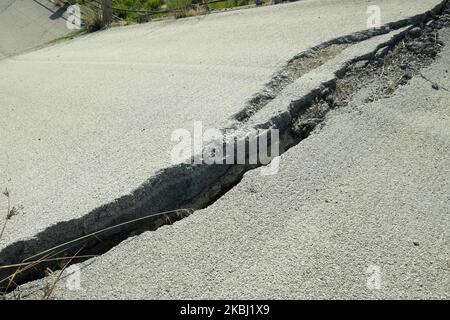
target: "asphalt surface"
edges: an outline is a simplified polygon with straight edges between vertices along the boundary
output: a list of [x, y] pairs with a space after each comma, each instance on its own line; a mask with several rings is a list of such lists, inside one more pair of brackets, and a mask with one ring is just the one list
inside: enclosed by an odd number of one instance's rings
[[[228, 122], [230, 116], [242, 108], [246, 100], [261, 89], [274, 73], [296, 54], [331, 39], [365, 29], [368, 3], [364, 1], [305, 0], [300, 2], [209, 15], [114, 29], [81, 37], [40, 50], [0, 61], [0, 95], [1, 99], [0, 118], [1, 137], [0, 144], [0, 187], [10, 189], [12, 205], [23, 206], [24, 214], [15, 216], [9, 223], [0, 244], [0, 249], [20, 240], [30, 239], [39, 232], [59, 222], [79, 218], [102, 205], [129, 193], [159, 170], [170, 165], [171, 133], [178, 128], [192, 129], [194, 121], [202, 121], [204, 127], [223, 128]], [[381, 0], [369, 2], [381, 6], [382, 24], [424, 13], [442, 1], [436, 0], [410, 0], [406, 6], [404, 1]], [[0, 209], [6, 211], [6, 201], [2, 201]]]
[[0, 59], [14, 55], [46, 43], [71, 31], [66, 27], [66, 22], [64, 19], [64, 12], [47, 0], [2, 0], [0, 3]]
[[[258, 170], [249, 171], [237, 186], [212, 205], [174, 224], [127, 240], [107, 253], [84, 264], [81, 273], [81, 290], [66, 290], [64, 278], [58, 285], [52, 296], [57, 299], [132, 298], [168, 299], [177, 298], [267, 298], [271, 299], [330, 298], [397, 298], [406, 299], [435, 298], [450, 299], [450, 179], [450, 122], [449, 103], [450, 29], [440, 34], [446, 45], [436, 61], [408, 84], [399, 88], [392, 97], [365, 104], [357, 98], [346, 107], [329, 112], [322, 128], [281, 156], [279, 174], [261, 177]], [[42, 288], [42, 281], [22, 288], [25, 293]], [[431, 83], [437, 83], [441, 89], [435, 90]]]

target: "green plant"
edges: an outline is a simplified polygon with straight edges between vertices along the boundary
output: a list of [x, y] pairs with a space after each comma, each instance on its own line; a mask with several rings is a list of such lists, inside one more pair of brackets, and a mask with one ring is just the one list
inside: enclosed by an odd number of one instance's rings
[[164, 0], [113, 0], [112, 2], [112, 6], [117, 8], [131, 10], [155, 10], [162, 6], [164, 4]]
[[211, 9], [222, 9], [236, 7], [251, 4], [249, 3], [253, 1], [248, 0], [227, 0], [227, 1], [216, 3], [209, 5]]
[[159, 8], [164, 4], [164, 0], [147, 0], [144, 6], [145, 9], [150, 10], [150, 9], [155, 10]]
[[193, 2], [192, 0], [166, 0], [166, 3], [167, 9], [171, 10], [181, 8], [183, 8], [190, 4], [194, 3]]

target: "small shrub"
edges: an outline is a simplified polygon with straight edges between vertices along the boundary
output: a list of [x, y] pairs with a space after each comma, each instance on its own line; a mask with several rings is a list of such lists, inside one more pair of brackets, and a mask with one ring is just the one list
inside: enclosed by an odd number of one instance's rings
[[145, 9], [148, 10], [155, 10], [159, 8], [164, 4], [164, 0], [147, 0], [144, 6]]
[[113, 6], [118, 8], [132, 10], [155, 10], [162, 6], [164, 4], [164, 0], [113, 0], [112, 3]]
[[0, 239], [2, 238], [6, 228], [6, 226], [9, 220], [10, 220], [15, 216], [21, 213], [23, 213], [23, 206], [15, 207], [11, 207], [10, 191], [6, 188], [3, 194], [7, 199], [7, 212], [2, 226], [0, 232]]
[[90, 32], [94, 32], [100, 30], [104, 27], [103, 21], [101, 15], [101, 13], [97, 10], [84, 6], [82, 10], [83, 12], [83, 22], [87, 31]]
[[253, 1], [247, 0], [228, 0], [226, 1], [212, 4], [209, 6], [213, 9], [221, 9], [237, 7], [247, 5], [251, 3], [252, 2], [253, 4]]
[[166, 0], [166, 3], [167, 9], [172, 10], [172, 9], [183, 8], [190, 4], [194, 3], [193, 2], [192, 0]]

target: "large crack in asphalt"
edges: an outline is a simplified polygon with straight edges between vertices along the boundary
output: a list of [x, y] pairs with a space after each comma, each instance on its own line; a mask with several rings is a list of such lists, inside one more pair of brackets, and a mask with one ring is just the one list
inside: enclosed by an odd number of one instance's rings
[[[47, 270], [59, 270], [72, 263], [78, 263], [87, 259], [82, 257], [103, 254], [127, 238], [149, 231], [153, 231], [164, 225], [171, 224], [191, 214], [196, 210], [206, 208], [239, 183], [245, 172], [262, 166], [262, 163], [250, 164], [247, 152], [245, 164], [206, 164], [200, 165], [182, 164], [161, 170], [132, 193], [100, 207], [80, 218], [62, 222], [49, 227], [32, 238], [11, 244], [0, 252], [0, 287], [5, 291], [11, 291], [21, 284], [45, 277]], [[405, 84], [424, 67], [431, 64], [443, 45], [439, 40], [437, 30], [450, 25], [450, 4], [445, 0], [436, 8], [416, 17], [396, 22], [376, 30], [370, 30], [335, 40], [323, 45], [324, 49], [315, 55], [315, 62], [307, 61], [309, 54], [302, 53], [291, 60], [288, 68], [281, 71], [274, 76], [274, 92], [281, 92], [283, 88], [303, 75], [308, 68], [322, 64], [335, 53], [339, 53], [351, 44], [389, 31], [410, 24], [415, 26], [372, 54], [353, 61], [342, 70], [337, 71], [335, 80], [313, 91], [307, 99], [293, 105], [290, 111], [292, 118], [287, 128], [280, 133], [280, 155], [298, 144], [322, 123], [328, 111], [334, 108], [346, 106], [353, 95], [366, 83], [375, 84], [375, 88], [366, 99], [378, 99], [394, 93], [397, 87]], [[238, 122], [247, 121], [259, 109], [263, 108], [273, 97], [261, 99], [256, 109], [249, 111], [248, 104], [243, 110], [244, 117], [235, 117]], [[289, 74], [278, 82], [280, 74]], [[336, 44], [344, 39], [348, 42]], [[67, 258], [74, 256], [81, 257], [75, 259]], [[294, 60], [297, 67], [292, 68]]]
[[[439, 39], [438, 30], [450, 25], [450, 12], [449, 3], [446, 8], [437, 16], [413, 27], [400, 39], [394, 45], [380, 48], [370, 60], [364, 58], [354, 62], [345, 69], [331, 86], [327, 88], [322, 88], [320, 94], [316, 96], [311, 106], [300, 116], [295, 119], [291, 125], [293, 134], [305, 137], [322, 121], [329, 110], [340, 107], [345, 107], [358, 93], [360, 102], [367, 103], [372, 102], [392, 96], [399, 87], [405, 85], [415, 76], [423, 77], [420, 70], [432, 63], [445, 44]], [[433, 88], [439, 91], [440, 85], [428, 80]]]
[[424, 14], [420, 14], [414, 17], [389, 23], [381, 27], [359, 32], [329, 40], [295, 56], [287, 62], [285, 66], [281, 68], [264, 87], [263, 89], [248, 100], [242, 109], [232, 116], [232, 119], [241, 122], [245, 122], [254, 114], [265, 106], [271, 101], [287, 86], [298, 78], [319, 67], [344, 50], [350, 45], [364, 41], [376, 36], [389, 33], [393, 30], [396, 30], [411, 24], [420, 24], [424, 17], [435, 10], [439, 10], [442, 3], [435, 8]]

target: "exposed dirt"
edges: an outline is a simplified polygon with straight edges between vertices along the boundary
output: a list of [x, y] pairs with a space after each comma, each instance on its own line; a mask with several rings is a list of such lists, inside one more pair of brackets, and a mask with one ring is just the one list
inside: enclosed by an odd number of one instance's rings
[[[431, 64], [445, 44], [439, 38], [439, 30], [445, 27], [450, 27], [450, 3], [447, 3], [446, 7], [441, 14], [421, 25], [415, 26], [409, 30], [405, 37], [398, 42], [392, 47], [386, 47], [379, 49], [375, 55], [369, 60], [361, 60], [349, 65], [344, 75], [336, 81], [332, 88], [324, 88], [320, 97], [316, 98], [310, 108], [293, 122], [292, 133], [302, 139], [308, 136], [311, 131], [319, 124], [330, 109], [346, 106], [357, 93], [364, 92], [363, 102], [371, 102], [391, 96], [396, 91], [398, 87], [406, 84], [415, 76], [422, 76], [419, 70]], [[439, 84], [429, 83], [434, 89], [439, 89]]]

